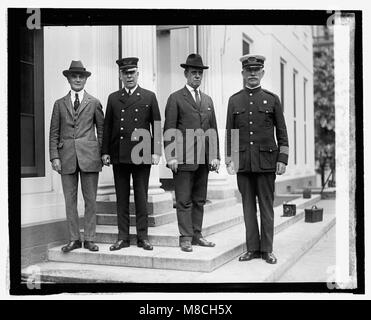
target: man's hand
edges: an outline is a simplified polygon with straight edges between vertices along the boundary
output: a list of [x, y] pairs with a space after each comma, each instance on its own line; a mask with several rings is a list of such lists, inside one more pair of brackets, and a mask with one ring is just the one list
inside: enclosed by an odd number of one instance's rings
[[220, 160], [218, 159], [213, 159], [210, 164], [213, 171], [216, 171], [218, 174], [218, 172], [220, 165]]
[[227, 165], [227, 170], [228, 174], [233, 175], [235, 175], [236, 174], [234, 162], [232, 161], [228, 164]]
[[286, 165], [285, 164], [281, 162], [277, 162], [276, 167], [276, 173], [277, 175], [281, 175], [285, 173], [286, 169]]
[[61, 163], [60, 159], [53, 159], [52, 162], [52, 169], [57, 172], [60, 173], [61, 173]]
[[104, 165], [106, 166], [110, 166], [110, 155], [106, 154], [102, 155], [101, 159]]
[[152, 154], [152, 164], [157, 165], [158, 165], [160, 160], [161, 156], [160, 156], [156, 154]]
[[178, 166], [178, 161], [175, 159], [171, 159], [173, 160], [170, 160], [167, 164], [170, 169], [175, 173], [177, 172]]

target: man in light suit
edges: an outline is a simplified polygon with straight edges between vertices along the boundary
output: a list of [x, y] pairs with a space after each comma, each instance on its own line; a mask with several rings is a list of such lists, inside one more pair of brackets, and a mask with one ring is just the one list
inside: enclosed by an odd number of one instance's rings
[[[180, 65], [185, 69], [184, 74], [187, 81], [185, 87], [171, 94], [168, 99], [165, 112], [164, 138], [165, 152], [168, 167], [172, 170], [175, 186], [176, 205], [178, 224], [180, 235], [180, 247], [183, 252], [192, 252], [192, 244], [208, 247], [212, 247], [216, 245], [202, 237], [202, 226], [204, 206], [206, 200], [208, 176], [210, 170], [218, 171], [220, 162], [218, 133], [214, 108], [212, 99], [199, 89], [203, 75], [203, 70], [209, 67], [204, 66], [200, 54], [189, 54], [185, 64]], [[175, 138], [175, 155], [170, 147], [174, 142], [171, 136]]]
[[79, 220], [77, 208], [77, 195], [79, 175], [81, 179], [81, 187], [85, 204], [84, 227], [84, 248], [93, 251], [98, 251], [99, 247], [94, 243], [96, 231], [96, 197], [99, 172], [102, 170], [101, 153], [104, 119], [101, 103], [83, 89], [91, 73], [85, 69], [81, 61], [72, 61], [69, 69], [62, 72], [71, 86], [70, 92], [64, 97], [55, 102], [51, 118], [49, 144], [50, 158], [53, 170], [57, 171], [61, 176], [62, 183], [65, 200], [67, 220], [70, 240], [68, 244], [62, 247], [62, 251], [66, 253], [77, 248], [81, 248], [82, 244], [80, 239]]

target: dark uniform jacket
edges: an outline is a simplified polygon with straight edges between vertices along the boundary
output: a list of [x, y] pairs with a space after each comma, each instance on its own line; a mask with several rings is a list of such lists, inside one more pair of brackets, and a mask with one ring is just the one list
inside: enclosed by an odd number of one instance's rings
[[[202, 155], [204, 157], [201, 163], [208, 163], [214, 159], [220, 159], [219, 148], [219, 140], [215, 113], [212, 98], [200, 91], [201, 103], [201, 108], [197, 107], [196, 102], [187, 88], [183, 88], [171, 94], [168, 99], [165, 111], [164, 138], [165, 154], [167, 162], [173, 159], [177, 159], [179, 164], [178, 170], [189, 171], [196, 171]], [[172, 139], [170, 142], [166, 135], [176, 132], [176, 142], [175, 154], [167, 152], [167, 146], [169, 150], [174, 149], [169, 145], [174, 143]]]
[[[132, 163], [139, 164], [132, 161], [131, 154], [134, 147], [139, 143], [146, 148], [145, 152], [141, 151], [140, 156], [143, 156], [143, 163], [147, 164], [151, 164], [151, 155], [156, 154], [161, 155], [161, 117], [156, 97], [154, 93], [138, 86], [136, 90], [129, 96], [124, 88], [109, 95], [108, 99], [104, 124], [104, 128], [102, 154], [109, 154], [112, 163], [116, 164], [123, 163], [131, 164]], [[146, 139], [137, 135], [142, 133], [144, 128], [147, 132], [149, 139], [149, 143], [145, 143]]]
[[60, 159], [61, 163], [61, 174], [71, 174], [75, 172], [77, 167], [77, 161], [82, 172], [98, 172], [102, 170], [101, 151], [104, 117], [100, 101], [86, 92], [77, 111], [75, 111], [72, 105], [70, 93], [55, 102], [51, 119], [49, 141], [49, 148], [50, 162], [54, 159]]
[[[287, 165], [288, 159], [288, 137], [282, 108], [278, 96], [266, 90], [259, 87], [254, 89], [245, 88], [230, 97], [228, 107], [226, 125], [226, 161], [227, 165], [232, 159], [238, 166], [238, 172], [275, 172], [277, 161], [281, 162]], [[239, 139], [231, 139], [233, 134], [231, 129], [239, 129]]]

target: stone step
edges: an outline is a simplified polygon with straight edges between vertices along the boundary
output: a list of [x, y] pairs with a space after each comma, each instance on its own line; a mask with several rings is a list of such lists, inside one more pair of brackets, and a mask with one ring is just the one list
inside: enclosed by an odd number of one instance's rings
[[[162, 229], [162, 236], [168, 243], [172, 240], [174, 246], [156, 246], [153, 251], [146, 251], [134, 245], [128, 248], [113, 252], [109, 251], [110, 244], [104, 243], [99, 243], [100, 248], [100, 252], [91, 252], [84, 249], [77, 249], [65, 255], [61, 250], [61, 246], [49, 249], [49, 260], [54, 261], [89, 264], [100, 264], [114, 266], [141, 267], [141, 268], [164, 269], [193, 271], [200, 272], [210, 272], [239, 255], [245, 250], [245, 226], [241, 219], [240, 222], [228, 228], [224, 228], [220, 231], [215, 230], [214, 233], [208, 235], [207, 239], [216, 243], [216, 247], [212, 248], [206, 248], [197, 246], [193, 246], [193, 252], [189, 253], [183, 252], [177, 247], [174, 244], [178, 245], [178, 240], [171, 231], [175, 227], [170, 224], [151, 229], [152, 230]], [[296, 201], [298, 206], [297, 215], [292, 217], [282, 217], [283, 210], [281, 206], [275, 208], [275, 233], [279, 233], [303, 218], [304, 212], [300, 207], [307, 206], [310, 201], [305, 201], [305, 199], [298, 199]], [[242, 206], [238, 213], [237, 206], [229, 214], [235, 214], [236, 219], [239, 215], [242, 220]], [[216, 217], [215, 211], [209, 217]], [[213, 226], [219, 225], [214, 219]], [[150, 237], [152, 244], [154, 239]], [[163, 227], [169, 227], [167, 230]]]
[[[301, 219], [291, 227], [276, 233], [274, 243], [274, 251], [278, 259], [278, 264], [270, 265], [259, 259], [241, 263], [235, 258], [208, 273], [203, 272], [160, 269], [154, 270], [154, 259], [152, 254], [152, 268], [128, 267], [101, 265], [70, 262], [62, 262], [50, 261], [31, 266], [22, 270], [22, 276], [25, 280], [31, 275], [42, 282], [67, 283], [157, 283], [165, 284], [170, 283], [235, 283], [239, 285], [247, 283], [275, 282], [306, 252], [324, 235], [335, 225], [335, 216], [334, 212], [325, 207], [323, 221], [315, 223], [306, 223]], [[188, 260], [199, 251], [209, 254], [217, 248], [205, 248], [195, 247], [194, 253], [183, 253]], [[230, 232], [231, 240], [236, 245], [242, 241], [235, 241], [236, 232]], [[204, 265], [204, 259], [199, 255], [192, 260]], [[173, 257], [179, 260], [180, 251], [175, 251]], [[237, 225], [232, 231], [239, 231]], [[281, 218], [289, 221], [294, 218]], [[331, 200], [327, 200], [320, 203], [331, 202]], [[240, 239], [244, 236], [240, 234]]]
[[[112, 201], [100, 201], [98, 206], [99, 210], [97, 208], [97, 225], [112, 225], [117, 226], [116, 202]], [[148, 219], [148, 223], [149, 227], [155, 227], [176, 221], [176, 209], [172, 209], [166, 212], [156, 213], [152, 213], [149, 211]], [[214, 210], [225, 207], [229, 207], [237, 202], [236, 197], [226, 198], [226, 199], [207, 201], [204, 207], [204, 213]], [[130, 211], [130, 225], [135, 227], [136, 223], [136, 217], [134, 212], [135, 208], [134, 206]]]
[[[336, 197], [336, 188], [334, 187], [326, 187], [322, 192], [321, 199], [335, 199]], [[310, 187], [312, 196], [314, 194], [321, 194], [322, 187]], [[303, 188], [298, 188], [300, 189], [294, 189], [296, 190], [292, 191], [292, 194], [302, 195], [304, 190]]]

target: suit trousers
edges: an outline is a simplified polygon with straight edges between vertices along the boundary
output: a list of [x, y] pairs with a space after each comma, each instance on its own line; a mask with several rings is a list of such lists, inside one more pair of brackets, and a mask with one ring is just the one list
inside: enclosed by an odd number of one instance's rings
[[77, 168], [74, 174], [62, 174], [61, 177], [66, 209], [66, 213], [68, 226], [69, 236], [71, 241], [79, 240], [80, 238], [79, 220], [77, 206], [78, 182], [80, 174], [81, 182], [81, 187], [85, 205], [84, 222], [84, 240], [89, 241], [94, 241], [96, 233], [96, 201], [99, 172], [85, 172], [81, 171], [77, 162]]
[[119, 164], [113, 164], [114, 179], [116, 192], [117, 210], [118, 232], [118, 240], [130, 240], [130, 213], [129, 209], [130, 201], [130, 176], [132, 176], [133, 182], [134, 195], [136, 218], [137, 241], [148, 239], [148, 213], [147, 208], [149, 179], [150, 173], [151, 165]]
[[208, 174], [209, 172], [207, 166], [201, 163], [196, 171], [177, 171], [177, 173], [173, 173], [175, 186], [176, 208], [178, 224], [180, 235], [180, 242], [188, 240], [190, 241], [194, 238], [197, 239], [202, 237], [202, 227], [204, 208], [206, 202], [207, 190]]
[[[273, 202], [274, 200], [274, 188], [276, 176], [275, 173], [258, 173], [242, 172], [237, 174], [238, 188], [242, 196], [242, 200], [246, 233], [246, 245], [248, 251], [253, 251], [272, 252], [273, 248], [274, 220]], [[259, 232], [257, 216], [256, 198], [257, 196], [260, 210], [260, 219], [261, 231], [259, 236]]]

